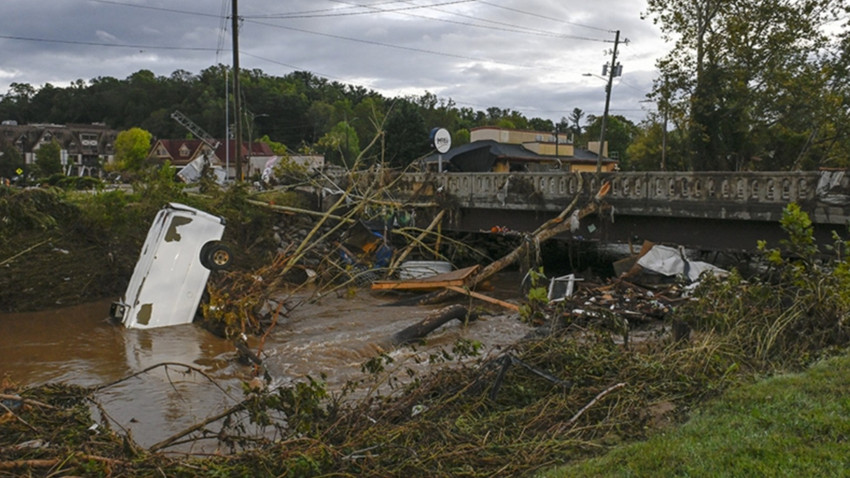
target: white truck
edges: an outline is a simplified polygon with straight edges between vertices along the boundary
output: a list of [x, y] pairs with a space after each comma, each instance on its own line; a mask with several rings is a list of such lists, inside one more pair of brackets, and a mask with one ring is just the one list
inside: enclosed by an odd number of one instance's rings
[[110, 309], [110, 317], [123, 323], [125, 327], [143, 329], [191, 323], [204, 293], [211, 270], [225, 269], [230, 263], [232, 256], [230, 249], [220, 241], [225, 228], [224, 218], [181, 204], [171, 203], [158, 212], [148, 233], [125, 294], [120, 301], [114, 302]]

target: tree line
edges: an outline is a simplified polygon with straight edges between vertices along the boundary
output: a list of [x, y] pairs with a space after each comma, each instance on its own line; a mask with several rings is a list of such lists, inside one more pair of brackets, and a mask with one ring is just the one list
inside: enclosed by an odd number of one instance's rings
[[[388, 98], [372, 90], [325, 79], [302, 70], [279, 77], [255, 69], [242, 71], [240, 77], [243, 111], [243, 136], [283, 145], [292, 153], [323, 153], [331, 163], [348, 165], [375, 139], [379, 142], [364, 155], [368, 165], [380, 161], [395, 166], [403, 166], [431, 152], [429, 133], [433, 127], [443, 127], [451, 131], [455, 146], [468, 143], [470, 129], [481, 126], [496, 126], [519, 129], [574, 132], [577, 140], [598, 131], [598, 118], [574, 109], [571, 121], [564, 117], [557, 125], [550, 119], [528, 118], [518, 111], [496, 107], [482, 111], [458, 106], [452, 101], [427, 92], [423, 95]], [[23, 83], [13, 83], [7, 93], [0, 98], [0, 118], [25, 123], [104, 123], [118, 131], [137, 127], [150, 132], [154, 138], [183, 138], [189, 133], [169, 115], [178, 109], [216, 138], [224, 138], [228, 115], [232, 126], [235, 121], [230, 95], [232, 71], [227, 65], [217, 65], [195, 74], [180, 69], [169, 76], [157, 76], [149, 70], [141, 70], [122, 80], [110, 77], [99, 77], [86, 82], [79, 79], [66, 88], [47, 84], [39, 88]], [[620, 148], [624, 151], [630, 138], [623, 137]], [[585, 118], [589, 124], [578, 125]]]

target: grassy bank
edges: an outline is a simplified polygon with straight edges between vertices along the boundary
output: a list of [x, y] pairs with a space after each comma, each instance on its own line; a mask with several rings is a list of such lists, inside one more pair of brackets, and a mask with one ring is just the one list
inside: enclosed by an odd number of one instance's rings
[[780, 375], [732, 390], [701, 408], [688, 423], [679, 428], [660, 432], [644, 442], [618, 447], [601, 457], [575, 465], [555, 469], [542, 475], [546, 477], [607, 476], [651, 477], [666, 476], [714, 477], [719, 476], [783, 476], [812, 477], [845, 476], [850, 468], [850, 397], [850, 373], [850, 356], [844, 355], [819, 362], [803, 373]]

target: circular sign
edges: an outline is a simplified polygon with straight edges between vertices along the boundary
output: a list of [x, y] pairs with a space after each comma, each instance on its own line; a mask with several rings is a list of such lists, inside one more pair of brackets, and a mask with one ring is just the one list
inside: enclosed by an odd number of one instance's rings
[[451, 136], [449, 132], [444, 128], [434, 128], [431, 133], [431, 137], [432, 143], [435, 149], [440, 153], [446, 153], [451, 147]]

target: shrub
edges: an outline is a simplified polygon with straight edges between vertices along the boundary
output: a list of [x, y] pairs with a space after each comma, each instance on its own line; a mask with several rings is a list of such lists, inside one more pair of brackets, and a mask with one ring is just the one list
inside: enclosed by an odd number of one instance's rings
[[695, 329], [719, 333], [744, 356], [753, 358], [755, 364], [764, 365], [775, 363], [803, 364], [837, 346], [846, 345], [850, 337], [847, 320], [850, 309], [850, 264], [846, 253], [850, 248], [850, 243], [843, 241], [834, 233], [835, 244], [827, 249], [832, 255], [827, 254], [819, 248], [814, 238], [812, 224], [807, 214], [795, 204], [791, 204], [784, 210], [781, 225], [789, 238], [782, 241], [780, 248], [770, 249], [761, 241], [758, 246], [764, 261], [769, 269], [766, 275], [745, 280], [736, 272], [726, 279], [705, 278], [696, 292], [697, 300], [682, 309], [680, 313]]

